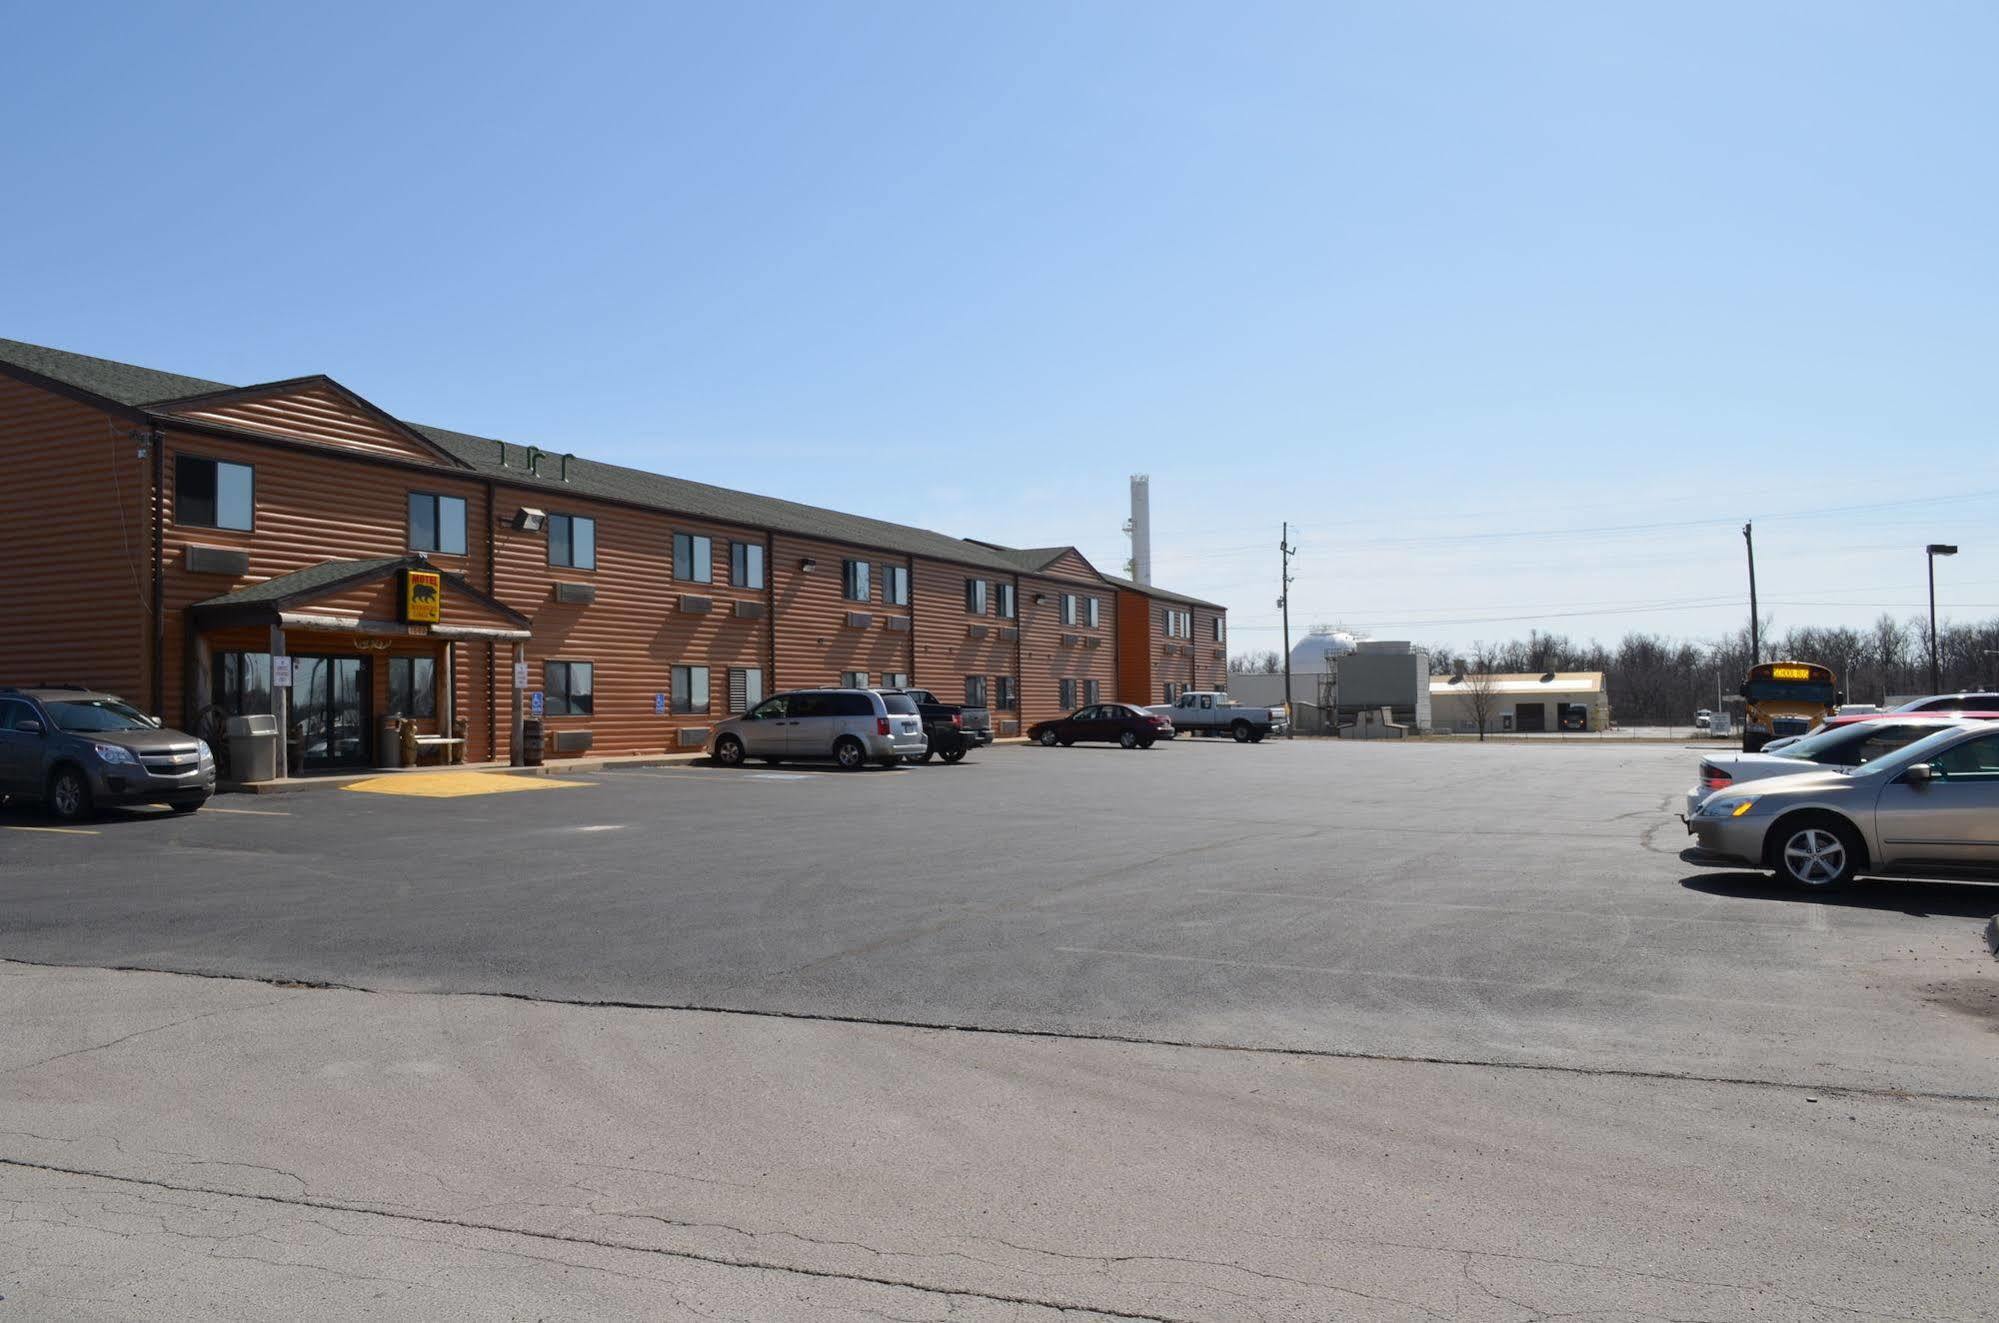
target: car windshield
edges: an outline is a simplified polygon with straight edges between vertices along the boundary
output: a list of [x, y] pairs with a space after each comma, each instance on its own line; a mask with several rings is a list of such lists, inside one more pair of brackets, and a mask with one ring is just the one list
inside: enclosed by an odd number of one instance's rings
[[81, 733], [112, 732], [154, 729], [153, 722], [135, 709], [114, 699], [55, 700], [46, 704], [58, 727], [64, 731]]
[[1964, 733], [1964, 727], [1949, 727], [1906, 746], [1890, 756], [1880, 758], [1854, 770], [1853, 775], [1877, 775], [1886, 772], [1897, 772], [1918, 762], [1928, 762], [1939, 752]]

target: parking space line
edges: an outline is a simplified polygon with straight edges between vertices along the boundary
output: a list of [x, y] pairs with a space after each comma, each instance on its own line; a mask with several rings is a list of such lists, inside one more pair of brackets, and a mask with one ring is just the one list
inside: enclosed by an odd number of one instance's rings
[[1769, 921], [1749, 919], [1728, 919], [1694, 915], [1656, 915], [1563, 908], [1521, 908], [1470, 903], [1391, 899], [1348, 895], [1314, 895], [1273, 891], [1209, 888], [1189, 888], [1189, 893], [1293, 900], [1307, 903], [1396, 908], [1408, 908], [1487, 913], [1527, 918], [1554, 916], [1607, 920], [1632, 923], [1711, 923], [1740, 928], [1757, 927], [1789, 929], [1788, 921]]
[[93, 829], [16, 825], [6, 825], [5, 829], [12, 831], [83, 835], [95, 836], [102, 834], [99, 830]]
[[253, 816], [291, 816], [291, 812], [283, 810], [258, 810], [210, 806], [206, 808], [206, 812], [212, 813], [231, 814]]

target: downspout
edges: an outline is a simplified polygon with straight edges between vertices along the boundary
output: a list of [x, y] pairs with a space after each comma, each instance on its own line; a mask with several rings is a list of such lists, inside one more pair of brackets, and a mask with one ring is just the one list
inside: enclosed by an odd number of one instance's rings
[[[485, 648], [485, 660], [487, 703], [486, 718], [487, 760], [497, 762], [497, 734], [496, 643], [488, 639]], [[492, 479], [485, 480], [485, 534], [486, 588], [488, 595], [497, 600], [495, 554], [495, 526], [497, 521], [496, 488]], [[505, 443], [501, 442], [504, 463]]]
[[159, 424], [153, 424], [151, 431], [153, 505], [152, 516], [152, 580], [151, 713], [165, 720], [164, 654], [166, 637], [164, 591], [164, 436]]
[[774, 533], [766, 528], [765, 537], [765, 559], [766, 643], [769, 669], [765, 696], [778, 691], [778, 678], [776, 672], [776, 597], [775, 593], [776, 563], [774, 552]]

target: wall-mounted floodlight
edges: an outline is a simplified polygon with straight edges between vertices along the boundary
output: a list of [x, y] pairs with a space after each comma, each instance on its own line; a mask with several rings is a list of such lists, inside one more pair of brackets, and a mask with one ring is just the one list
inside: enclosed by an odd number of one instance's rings
[[538, 532], [543, 529], [546, 519], [545, 511], [530, 507], [520, 507], [514, 516], [513, 525], [516, 530], [531, 533]]

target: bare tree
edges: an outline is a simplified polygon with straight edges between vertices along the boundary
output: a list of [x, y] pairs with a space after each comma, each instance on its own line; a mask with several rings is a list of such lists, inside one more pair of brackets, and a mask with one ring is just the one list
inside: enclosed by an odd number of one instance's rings
[[1274, 650], [1238, 654], [1229, 660], [1229, 670], [1236, 674], [1279, 674], [1283, 668], [1281, 656]]
[[1496, 650], [1482, 643], [1474, 642], [1472, 659], [1463, 667], [1462, 678], [1463, 693], [1478, 731], [1479, 741], [1484, 742], [1494, 706], [1495, 682], [1493, 663]]

